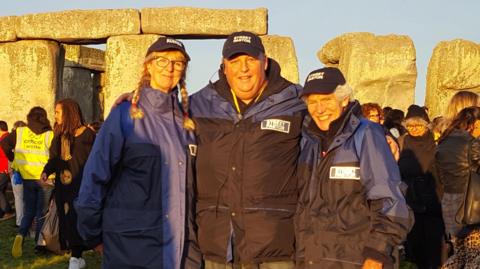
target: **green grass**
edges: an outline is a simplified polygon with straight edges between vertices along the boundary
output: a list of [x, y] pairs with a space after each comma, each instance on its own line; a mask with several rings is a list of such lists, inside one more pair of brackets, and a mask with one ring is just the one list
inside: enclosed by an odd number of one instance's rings
[[[15, 222], [15, 218], [0, 222], [0, 269], [64, 269], [68, 267], [69, 254], [62, 255], [46, 254], [38, 255], [34, 254], [34, 240], [27, 237], [25, 240], [23, 248], [23, 257], [15, 259], [11, 255], [11, 249], [17, 230], [14, 226]], [[101, 268], [101, 256], [93, 251], [86, 251], [83, 256], [85, 259], [87, 264], [86, 268], [93, 269]]]

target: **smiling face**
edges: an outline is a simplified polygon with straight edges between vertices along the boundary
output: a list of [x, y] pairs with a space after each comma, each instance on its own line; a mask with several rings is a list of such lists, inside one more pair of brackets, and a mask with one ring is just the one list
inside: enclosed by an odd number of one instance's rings
[[248, 55], [241, 54], [228, 59], [223, 59], [224, 67], [224, 73], [226, 76], [228, 83], [235, 94], [241, 101], [247, 104], [251, 102], [258, 94], [267, 81], [266, 76], [266, 71], [268, 63], [267, 58], [263, 55], [261, 59], [258, 59]]
[[152, 54], [153, 58], [154, 59], [147, 63], [147, 70], [151, 77], [150, 82], [150, 86], [155, 89], [159, 90], [166, 93], [172, 90], [179, 82], [183, 75], [185, 71], [186, 65], [186, 61], [185, 57], [182, 52], [174, 50], [170, 51], [154, 52]]
[[346, 97], [339, 101], [334, 93], [330, 94], [311, 94], [306, 97], [306, 102], [308, 111], [314, 121], [320, 130], [325, 131], [329, 129], [331, 122], [332, 122], [340, 117], [344, 109], [349, 103], [349, 96]]

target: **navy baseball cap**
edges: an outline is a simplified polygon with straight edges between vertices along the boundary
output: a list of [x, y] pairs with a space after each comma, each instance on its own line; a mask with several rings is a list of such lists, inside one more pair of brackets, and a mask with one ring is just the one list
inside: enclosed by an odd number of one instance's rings
[[224, 44], [222, 54], [224, 58], [228, 59], [237, 54], [246, 54], [256, 58], [258, 58], [262, 53], [265, 54], [265, 50], [262, 42], [259, 36], [253, 33], [245, 31], [235, 32], [228, 36]]
[[187, 61], [190, 61], [190, 58], [188, 54], [185, 49], [185, 47], [182, 42], [170, 37], [159, 37], [148, 49], [146, 55], [148, 55], [153, 52], [159, 52], [169, 50], [177, 50], [183, 53]]
[[346, 80], [341, 72], [338, 68], [330, 67], [326, 67], [310, 72], [306, 79], [303, 89], [302, 96], [312, 94], [330, 94], [334, 92], [337, 86], [346, 84]]

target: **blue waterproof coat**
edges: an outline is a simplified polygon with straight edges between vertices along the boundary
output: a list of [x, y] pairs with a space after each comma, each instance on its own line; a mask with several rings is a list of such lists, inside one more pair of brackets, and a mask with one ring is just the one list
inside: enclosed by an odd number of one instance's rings
[[141, 93], [139, 104], [145, 115], [143, 119], [132, 120], [129, 115], [130, 103], [126, 102], [113, 109], [101, 128], [84, 169], [83, 179], [76, 205], [78, 216], [78, 227], [80, 235], [92, 246], [104, 243], [103, 268], [170, 268], [174, 269], [183, 267], [188, 250], [191, 224], [188, 220], [190, 214], [192, 195], [192, 181], [186, 181], [196, 147], [191, 136], [182, 128], [183, 120], [182, 113], [178, 102], [176, 90], [168, 94], [146, 87]]
[[400, 176], [398, 167], [387, 144], [383, 130], [381, 126], [360, 117], [360, 107], [358, 102], [352, 102], [348, 107], [336, 124], [341, 124], [337, 132], [331, 135], [331, 143], [328, 148], [322, 148], [322, 137], [311, 126], [315, 123], [308, 114], [304, 121], [301, 145], [302, 149], [299, 161], [299, 179], [303, 186], [298, 208], [296, 224], [297, 240], [297, 260], [300, 268], [360, 268], [367, 257], [384, 262], [384, 269], [393, 265], [390, 256], [393, 247], [400, 244], [406, 237], [412, 223], [411, 213], [400, 190]]

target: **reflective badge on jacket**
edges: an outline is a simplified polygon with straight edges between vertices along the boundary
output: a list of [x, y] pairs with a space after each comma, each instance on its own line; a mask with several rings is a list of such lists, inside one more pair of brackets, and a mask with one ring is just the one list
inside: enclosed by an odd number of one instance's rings
[[330, 169], [330, 179], [341, 179], [356, 180], [360, 180], [360, 169], [361, 168], [357, 167], [332, 166]]
[[197, 154], [197, 145], [193, 144], [189, 144], [188, 147], [189, 147], [190, 155], [192, 156], [196, 156]]
[[271, 130], [285, 133], [289, 133], [290, 129], [290, 124], [292, 124], [288, 121], [277, 119], [266, 119], [261, 122], [261, 130]]

